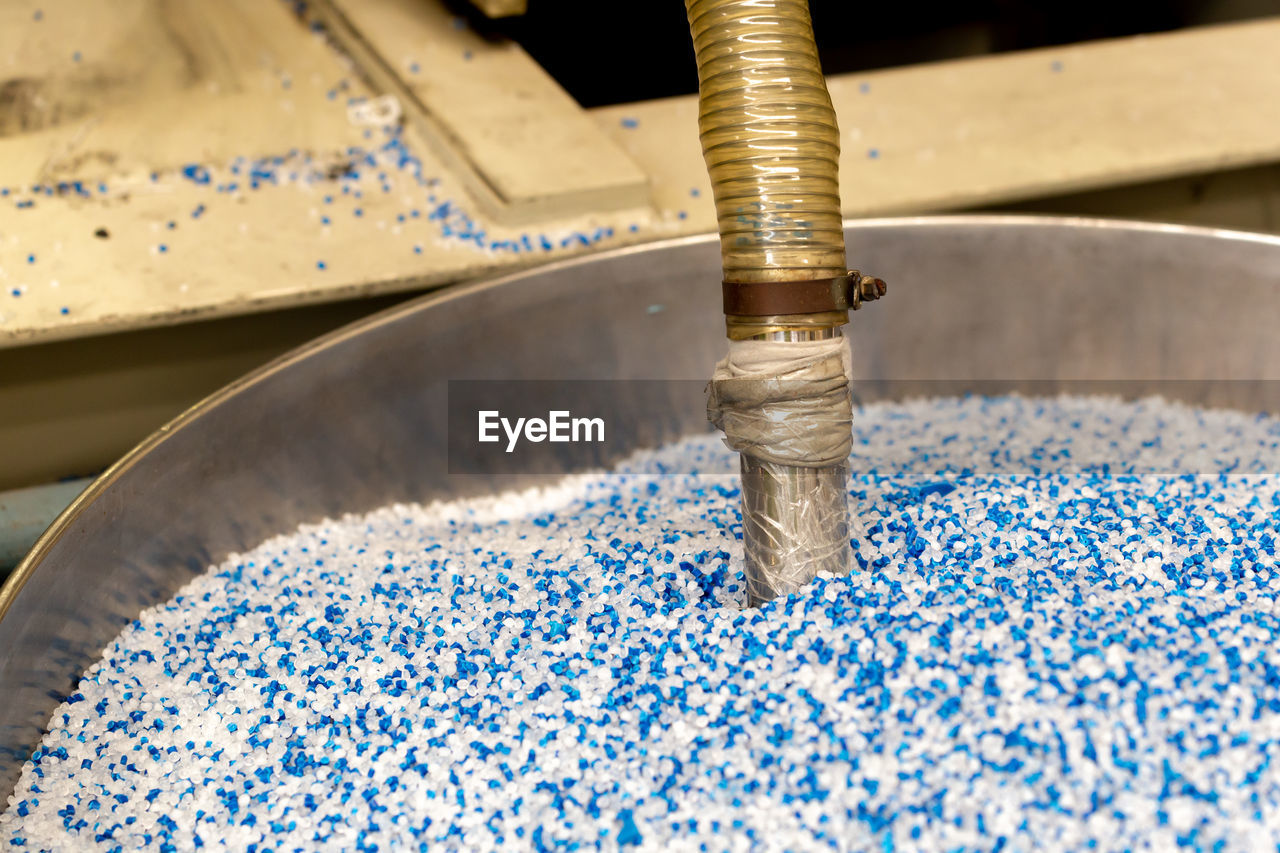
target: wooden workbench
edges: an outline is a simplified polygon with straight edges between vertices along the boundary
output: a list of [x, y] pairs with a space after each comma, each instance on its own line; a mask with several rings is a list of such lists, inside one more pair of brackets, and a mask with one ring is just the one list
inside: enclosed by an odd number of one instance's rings
[[[233, 0], [208, 5], [121, 0], [100, 4], [15, 0], [0, 10], [0, 91], [7, 92], [0, 145], [0, 346], [13, 346], [428, 286], [576, 253], [714, 228], [709, 191], [697, 141], [695, 98], [680, 98], [582, 111], [515, 45], [490, 43], [424, 0], [335, 0], [320, 4], [330, 29], [320, 32], [283, 3]], [[830, 80], [842, 128], [844, 209], [849, 216], [951, 210], [1280, 161], [1280, 19], [905, 68]], [[393, 131], [365, 100], [386, 93], [404, 128]]]

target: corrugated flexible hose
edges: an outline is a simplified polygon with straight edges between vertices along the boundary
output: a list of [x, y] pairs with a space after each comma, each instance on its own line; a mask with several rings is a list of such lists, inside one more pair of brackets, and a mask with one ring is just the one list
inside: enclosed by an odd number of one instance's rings
[[839, 136], [836, 119], [818, 59], [806, 0], [686, 0], [700, 79], [700, 137], [713, 188], [721, 240], [724, 272], [726, 281], [796, 280], [837, 277], [846, 272], [838, 180]]

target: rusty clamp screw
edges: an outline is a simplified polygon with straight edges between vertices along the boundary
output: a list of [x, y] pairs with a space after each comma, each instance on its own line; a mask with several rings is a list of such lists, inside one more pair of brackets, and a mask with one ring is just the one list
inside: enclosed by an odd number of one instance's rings
[[857, 270], [850, 270], [846, 279], [849, 283], [849, 297], [848, 302], [850, 310], [858, 310], [864, 302], [874, 301], [886, 295], [887, 285], [882, 279], [868, 275], [863, 275]]

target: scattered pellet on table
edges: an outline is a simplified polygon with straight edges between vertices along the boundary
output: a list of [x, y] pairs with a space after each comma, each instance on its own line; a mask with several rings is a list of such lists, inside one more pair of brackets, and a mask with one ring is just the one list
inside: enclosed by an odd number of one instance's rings
[[1280, 421], [1150, 400], [1010, 397], [920, 400], [859, 409], [850, 486], [855, 564], [849, 578], [823, 577], [798, 595], [744, 612], [736, 476], [733, 459], [713, 435], [636, 456], [613, 472], [572, 477], [549, 489], [425, 507], [399, 505], [302, 528], [219, 564], [125, 629], [54, 716], [0, 822], [7, 849], [317, 849], [636, 847], [647, 849], [1275, 849], [1280, 835], [1280, 664], [1276, 541], [1280, 518]]

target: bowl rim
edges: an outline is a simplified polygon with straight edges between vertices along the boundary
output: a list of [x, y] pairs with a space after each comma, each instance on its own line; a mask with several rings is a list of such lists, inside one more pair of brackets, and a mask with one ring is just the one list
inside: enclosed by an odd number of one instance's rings
[[[644, 242], [602, 251], [594, 251], [548, 263], [527, 266], [496, 276], [443, 286], [325, 333], [259, 366], [200, 400], [152, 432], [95, 478], [50, 524], [0, 588], [0, 623], [4, 619], [22, 591], [59, 540], [110, 486], [155, 448], [217, 406], [232, 399], [246, 389], [323, 350], [413, 313], [485, 290], [498, 288], [532, 273], [543, 274], [630, 255], [717, 242], [718, 234], [708, 233]], [[962, 228], [1021, 227], [1159, 233], [1272, 245], [1280, 250], [1280, 235], [1203, 226], [1081, 216], [983, 213], [844, 219], [845, 232], [905, 227], [923, 229], [958, 226]]]

